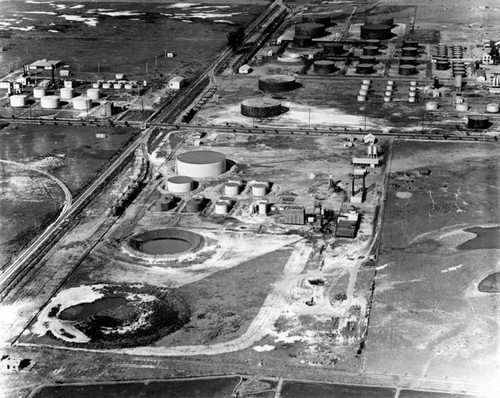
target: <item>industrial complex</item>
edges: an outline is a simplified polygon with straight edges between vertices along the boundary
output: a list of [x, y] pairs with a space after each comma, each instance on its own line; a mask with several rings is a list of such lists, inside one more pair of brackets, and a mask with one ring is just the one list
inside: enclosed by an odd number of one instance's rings
[[493, 0], [412, 0], [306, 2], [257, 0], [214, 3], [137, 2], [97, 3], [18, 1], [0, 2], [0, 221], [0, 395], [7, 397], [297, 397], [490, 398], [500, 396], [500, 210], [500, 55], [499, 5]]

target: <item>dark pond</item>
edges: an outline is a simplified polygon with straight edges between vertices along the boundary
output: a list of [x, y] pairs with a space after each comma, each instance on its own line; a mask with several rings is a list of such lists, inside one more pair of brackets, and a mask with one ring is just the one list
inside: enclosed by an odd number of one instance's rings
[[282, 398], [302, 398], [306, 397], [325, 398], [391, 398], [395, 397], [396, 389], [366, 386], [355, 386], [335, 384], [303, 383], [305, 382], [285, 382], [282, 388], [281, 395]]
[[97, 314], [102, 311], [117, 308], [127, 304], [127, 300], [122, 297], [105, 297], [94, 301], [89, 303], [83, 303], [69, 307], [62, 311], [58, 318], [62, 319], [62, 320], [79, 321], [86, 319], [92, 316]]
[[482, 292], [489, 293], [499, 293], [500, 291], [500, 272], [496, 272], [496, 273], [491, 274], [484, 279], [479, 283], [478, 290]]
[[155, 255], [159, 255], [181, 253], [190, 249], [191, 247], [191, 243], [185, 240], [180, 239], [176, 238], [161, 238], [157, 239], [154, 239], [143, 242], [138, 245], [138, 249], [143, 252], [149, 254]]
[[488, 249], [500, 249], [500, 227], [485, 228], [479, 227], [474, 227], [463, 230], [477, 235], [477, 236], [465, 242], [457, 247], [458, 250], [465, 250]]

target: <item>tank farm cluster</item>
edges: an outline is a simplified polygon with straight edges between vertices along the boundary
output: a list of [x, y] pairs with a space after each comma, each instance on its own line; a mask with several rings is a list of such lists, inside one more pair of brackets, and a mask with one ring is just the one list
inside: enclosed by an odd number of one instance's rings
[[[222, 35], [224, 48], [202, 60], [199, 41], [190, 56], [167, 48], [148, 56], [144, 74], [135, 63], [128, 70], [84, 71], [55, 58], [23, 61], [22, 69], [8, 74], [0, 85], [0, 137], [6, 140], [0, 163], [7, 176], [11, 166], [24, 172], [10, 182], [0, 179], [9, 198], [19, 195], [33, 174], [39, 177], [36, 195], [50, 195], [58, 211], [44, 218], [43, 230], [20, 248], [0, 273], [0, 310], [7, 314], [0, 324], [4, 354], [7, 396], [83, 396], [115, 396], [113, 388], [136, 389], [129, 382], [140, 379], [139, 397], [166, 380], [195, 377], [186, 396], [217, 396], [294, 397], [323, 396], [412, 398], [491, 398], [500, 396], [500, 384], [491, 378], [498, 373], [498, 305], [499, 283], [498, 144], [500, 113], [500, 41], [490, 24], [477, 22], [491, 12], [500, 18], [500, 9], [475, 7], [466, 25], [455, 23], [466, 2], [451, 6], [444, 0], [414, 5], [388, 1], [302, 3], [286, 1], [224, 5], [180, 3], [155, 6], [155, 17], [135, 10], [117, 14], [99, 7], [99, 18], [86, 21], [85, 29], [113, 21], [112, 29], [122, 33], [138, 21], [169, 20], [169, 33], [184, 29]], [[74, 169], [103, 157], [89, 181], [69, 173]], [[14, 355], [32, 356], [27, 372], [12, 372]], [[21, 151], [28, 129], [37, 130], [39, 148]], [[209, 9], [234, 20], [205, 21]], [[45, 8], [51, 3], [28, 2], [22, 6]], [[80, 6], [64, 8], [86, 19]], [[178, 42], [195, 41], [190, 32]], [[208, 381], [225, 386], [199, 387]]]

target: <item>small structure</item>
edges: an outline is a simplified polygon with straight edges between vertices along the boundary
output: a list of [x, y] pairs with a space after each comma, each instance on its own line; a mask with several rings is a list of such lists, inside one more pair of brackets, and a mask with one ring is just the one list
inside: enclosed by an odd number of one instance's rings
[[59, 68], [63, 64], [62, 61], [58, 60], [53, 60], [41, 59], [43, 60], [38, 60], [30, 64], [29, 67], [30, 70], [39, 70], [41, 69], [46, 70], [51, 70]]
[[491, 55], [487, 53], [483, 53], [482, 58], [482, 64], [486, 64], [488, 65], [493, 64], [493, 61]]
[[476, 72], [476, 80], [479, 82], [485, 82], [486, 80], [486, 74], [484, 70], [482, 69], [477, 69]]
[[241, 65], [238, 71], [239, 74], [249, 74], [252, 70], [252, 68], [247, 64]]
[[365, 144], [369, 144], [371, 145], [377, 141], [377, 140], [376, 136], [370, 133], [363, 138]]
[[21, 365], [22, 359], [16, 358], [12, 358], [8, 355], [3, 355], [0, 361], [1, 370], [4, 371], [18, 371], [21, 369]]
[[349, 211], [344, 213], [340, 214], [337, 220], [336, 237], [355, 238], [356, 236], [359, 224], [359, 214], [355, 211]]
[[365, 166], [369, 166], [372, 168], [378, 167], [381, 165], [380, 158], [376, 157], [377, 158], [359, 158], [353, 157], [352, 162], [354, 167], [359, 166], [363, 167]]
[[305, 225], [305, 208], [302, 206], [285, 206], [283, 210], [283, 224], [301, 225]]
[[166, 55], [167, 53], [167, 58], [171, 58], [175, 57], [176, 54], [173, 52], [167, 52]]
[[178, 90], [184, 85], [185, 79], [181, 76], [175, 76], [169, 80], [168, 85], [169, 89]]

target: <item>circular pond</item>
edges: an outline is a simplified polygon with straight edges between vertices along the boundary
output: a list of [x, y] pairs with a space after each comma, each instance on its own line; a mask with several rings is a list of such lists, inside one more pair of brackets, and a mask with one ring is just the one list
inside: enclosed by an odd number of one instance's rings
[[75, 321], [79, 321], [84, 320], [100, 313], [104, 311], [111, 310], [123, 306], [127, 304], [127, 300], [122, 297], [106, 297], [87, 303], [83, 303], [72, 306], [65, 309], [60, 313], [58, 317], [63, 320]]
[[157, 257], [168, 256], [173, 256], [198, 249], [203, 243], [203, 237], [195, 233], [188, 231], [176, 229], [163, 229], [144, 232], [133, 236], [128, 243], [131, 249], [135, 252], [134, 254], [140, 253], [140, 257], [149, 256]]

